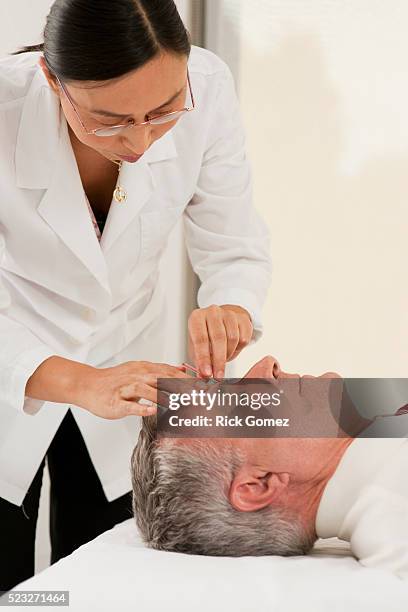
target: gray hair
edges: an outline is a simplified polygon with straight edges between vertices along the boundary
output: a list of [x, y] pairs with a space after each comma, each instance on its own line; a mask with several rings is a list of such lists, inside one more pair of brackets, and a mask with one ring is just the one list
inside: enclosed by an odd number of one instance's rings
[[297, 517], [282, 509], [269, 506], [253, 512], [238, 511], [229, 503], [228, 492], [236, 471], [244, 461], [243, 455], [224, 438], [221, 446], [209, 440], [191, 439], [187, 445], [181, 445], [169, 438], [157, 439], [156, 416], [143, 417], [143, 425], [131, 461], [133, 493], [133, 510], [137, 526], [145, 543], [154, 549], [204, 555], [221, 556], [299, 555], [307, 553], [313, 545], [315, 539], [301, 524]]

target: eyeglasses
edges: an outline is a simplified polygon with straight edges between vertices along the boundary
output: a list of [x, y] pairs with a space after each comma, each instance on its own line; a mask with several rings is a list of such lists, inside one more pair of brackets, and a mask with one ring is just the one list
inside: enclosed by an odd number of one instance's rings
[[146, 121], [137, 124], [133, 123], [123, 124], [111, 126], [104, 128], [98, 128], [90, 130], [87, 130], [77, 110], [69, 93], [66, 88], [62, 83], [57, 75], [55, 75], [61, 89], [64, 93], [71, 105], [82, 127], [87, 134], [102, 137], [108, 137], [120, 134], [129, 128], [139, 127], [149, 125], [160, 125], [177, 120], [181, 117], [195, 108], [195, 102], [191, 86], [189, 72], [187, 69], [187, 79], [192, 105], [191, 107], [184, 107], [183, 109], [170, 112], [154, 117]]

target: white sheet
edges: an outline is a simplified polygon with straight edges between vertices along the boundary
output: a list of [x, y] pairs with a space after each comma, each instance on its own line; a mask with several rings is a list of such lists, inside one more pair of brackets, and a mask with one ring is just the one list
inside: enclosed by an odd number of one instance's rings
[[[408, 609], [408, 584], [383, 571], [364, 568], [349, 554], [346, 545], [336, 540], [329, 540], [319, 543], [319, 548], [307, 557], [260, 557], [220, 558], [188, 555], [150, 550], [141, 543], [133, 518], [116, 526], [52, 566], [16, 587], [23, 590], [70, 590], [70, 612], [111, 612], [115, 610], [122, 612], [144, 611], [149, 612], [229, 612], [385, 612], [402, 612]], [[18, 609], [29, 609], [23, 605]]]

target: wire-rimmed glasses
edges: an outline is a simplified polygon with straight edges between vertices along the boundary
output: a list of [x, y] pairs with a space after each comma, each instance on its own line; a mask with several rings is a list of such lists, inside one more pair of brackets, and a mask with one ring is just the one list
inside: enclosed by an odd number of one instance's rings
[[106, 137], [115, 136], [122, 133], [125, 130], [129, 128], [139, 127], [149, 125], [160, 125], [177, 120], [182, 116], [195, 109], [195, 102], [191, 86], [189, 71], [187, 70], [187, 78], [192, 105], [191, 107], [185, 107], [182, 109], [173, 111], [159, 115], [148, 120], [137, 124], [133, 123], [122, 124], [89, 130], [85, 126], [77, 110], [69, 93], [57, 75], [55, 75], [61, 89], [65, 95], [72, 107], [82, 127], [87, 134], [102, 137]]

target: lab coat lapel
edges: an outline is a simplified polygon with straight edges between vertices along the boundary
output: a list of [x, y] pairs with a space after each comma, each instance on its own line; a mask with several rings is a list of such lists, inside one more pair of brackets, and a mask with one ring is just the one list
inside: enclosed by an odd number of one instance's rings
[[140, 210], [150, 198], [154, 188], [154, 181], [150, 166], [141, 159], [135, 165], [123, 164], [118, 181], [118, 184], [126, 191], [127, 197], [125, 201], [120, 203], [112, 200], [107, 220], [102, 236], [100, 245], [103, 253], [107, 252], [123, 233], [137, 215]]
[[17, 138], [15, 159], [16, 167], [16, 182], [18, 187], [30, 189], [42, 189], [46, 190], [38, 206], [38, 213], [68, 247], [89, 270], [106, 292], [110, 293], [107, 266], [93, 227], [87, 206], [86, 199], [73, 150], [71, 144], [66, 120], [60, 108], [59, 100], [48, 85], [39, 66], [25, 100]]
[[89, 270], [105, 290], [110, 293], [106, 263], [93, 227], [76, 161], [70, 142], [66, 121], [61, 122], [61, 136], [57, 153], [57, 159], [50, 185], [43, 197], [38, 207], [38, 212], [41, 216], [53, 229], [68, 247]]
[[127, 200], [119, 204], [113, 199], [101, 242], [101, 247], [104, 253], [108, 251], [148, 202], [154, 191], [156, 184], [152, 164], [177, 157], [177, 153], [172, 132], [169, 131], [149, 148], [139, 161], [133, 164], [123, 163], [118, 183], [126, 190]]
[[147, 203], [154, 192], [155, 182], [153, 169], [155, 164], [178, 157], [172, 129], [153, 144], [136, 164], [123, 163], [119, 183], [127, 191], [127, 200], [119, 204], [113, 199], [100, 244], [96, 237], [87, 206], [86, 199], [73, 150], [70, 141], [67, 124], [57, 96], [50, 88], [39, 65], [25, 100], [16, 145], [16, 182], [18, 187], [32, 189], [46, 189], [45, 193], [38, 207], [38, 212], [67, 246], [90, 271], [104, 289], [110, 293], [105, 255], [114, 244], [121, 244], [118, 239]]
[[15, 154], [16, 180], [17, 187], [28, 189], [47, 189], [50, 183], [60, 136], [60, 108], [58, 97], [51, 90], [39, 66], [38, 67], [24, 101], [17, 137]]

